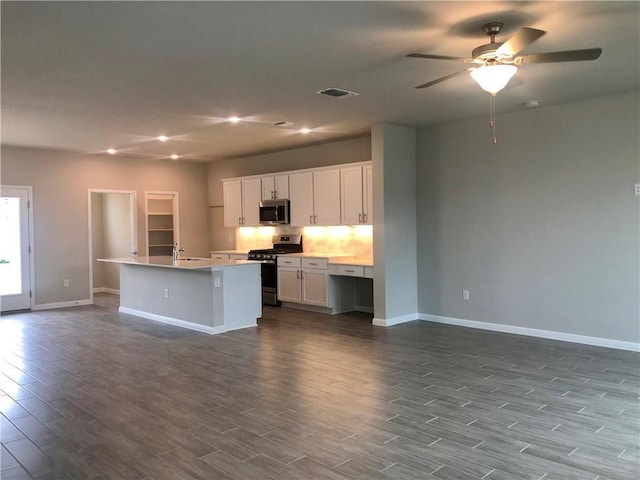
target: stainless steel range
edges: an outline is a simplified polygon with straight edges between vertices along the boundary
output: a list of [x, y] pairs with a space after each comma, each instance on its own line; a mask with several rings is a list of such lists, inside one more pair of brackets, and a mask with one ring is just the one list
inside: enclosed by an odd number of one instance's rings
[[261, 272], [262, 280], [262, 303], [266, 305], [279, 306], [280, 302], [277, 299], [277, 257], [280, 255], [303, 252], [302, 239], [302, 235], [296, 234], [289, 234], [285, 235], [274, 235], [272, 238], [273, 248], [269, 249], [262, 249], [250, 250], [248, 253], [248, 259], [262, 262]]

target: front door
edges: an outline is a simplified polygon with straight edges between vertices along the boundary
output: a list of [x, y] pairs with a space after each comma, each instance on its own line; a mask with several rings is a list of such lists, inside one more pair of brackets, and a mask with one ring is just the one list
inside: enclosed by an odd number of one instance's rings
[[1, 186], [0, 191], [0, 241], [0, 312], [29, 309], [31, 307], [30, 246], [29, 218], [30, 206], [29, 198], [30, 190], [26, 187]]

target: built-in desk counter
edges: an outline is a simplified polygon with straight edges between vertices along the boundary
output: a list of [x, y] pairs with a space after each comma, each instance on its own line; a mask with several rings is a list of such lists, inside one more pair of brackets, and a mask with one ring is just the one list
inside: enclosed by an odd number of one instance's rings
[[131, 257], [104, 259], [98, 261], [120, 264], [120, 312], [213, 334], [256, 325], [257, 319], [262, 315], [261, 290], [261, 274], [260, 263], [242, 260], [224, 260], [201, 258], [186, 258], [175, 260], [169, 256]]
[[365, 259], [350, 257], [344, 258], [332, 258], [329, 262], [329, 275], [360, 277], [367, 278], [373, 278], [373, 259]]

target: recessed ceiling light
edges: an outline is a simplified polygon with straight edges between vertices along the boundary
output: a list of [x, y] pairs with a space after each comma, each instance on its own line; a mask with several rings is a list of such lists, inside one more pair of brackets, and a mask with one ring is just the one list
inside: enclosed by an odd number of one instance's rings
[[178, 159], [180, 157], [176, 154], [172, 154], [170, 158], [174, 160]]
[[300, 133], [304, 134], [308, 134], [310, 131], [310, 129], [305, 127], [300, 129]]
[[159, 141], [164, 142], [168, 140], [168, 137], [164, 135], [162, 135], [157, 138]]
[[109, 148], [107, 151], [107, 153], [113, 155], [117, 153], [116, 149], [112, 148]]
[[240, 122], [241, 119], [239, 117], [235, 116], [230, 116], [228, 120], [232, 123], [236, 123]]

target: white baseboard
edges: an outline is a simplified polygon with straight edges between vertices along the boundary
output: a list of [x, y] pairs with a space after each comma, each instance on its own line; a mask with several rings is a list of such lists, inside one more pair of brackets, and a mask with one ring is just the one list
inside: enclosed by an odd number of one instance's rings
[[120, 296], [120, 292], [119, 290], [106, 287], [96, 287], [98, 288], [93, 288], [93, 293], [107, 293]]
[[207, 326], [185, 321], [171, 317], [151, 313], [121, 306], [119, 308], [119, 312], [136, 316], [155, 321], [176, 326], [193, 330], [213, 335], [226, 332], [227, 330], [224, 326], [212, 327]]
[[87, 305], [91, 305], [92, 303], [90, 299], [86, 299], [82, 300], [70, 301], [62, 302], [58, 302], [41, 304], [37, 304], [32, 306], [31, 310], [45, 310], [50, 309], [65, 308], [74, 306]]
[[569, 342], [632, 351], [640, 352], [640, 343], [629, 342], [611, 339], [596, 337], [546, 330], [500, 324], [448, 317], [426, 314], [419, 314], [421, 320], [466, 327], [500, 332]]
[[395, 325], [409, 322], [421, 319], [420, 314], [416, 313], [409, 314], [388, 318], [384, 319], [374, 318], [372, 322], [373, 325], [387, 327]]

